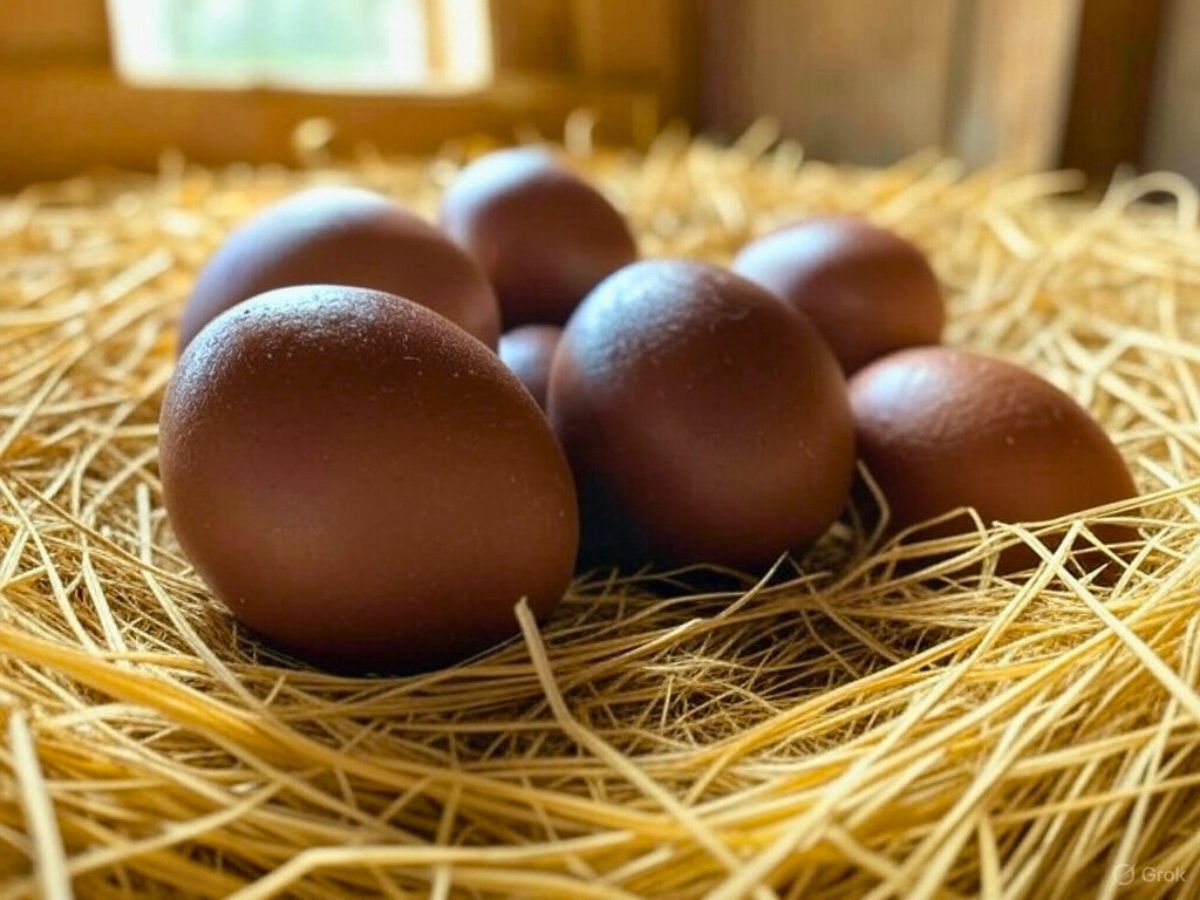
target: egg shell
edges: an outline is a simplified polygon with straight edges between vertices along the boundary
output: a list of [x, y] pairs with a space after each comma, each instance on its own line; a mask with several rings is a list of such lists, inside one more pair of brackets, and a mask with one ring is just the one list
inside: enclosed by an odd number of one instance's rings
[[761, 237], [744, 248], [733, 262], [733, 270], [780, 296], [806, 314], [829, 343], [846, 373], [852, 373], [878, 357], [905, 347], [939, 343], [946, 318], [940, 286], [924, 254], [909, 241], [860, 217], [834, 216], [804, 220]]
[[478, 261], [497, 292], [506, 328], [529, 323], [563, 324], [588, 291], [609, 274], [637, 258], [636, 242], [623, 217], [597, 189], [567, 168], [554, 154], [538, 146], [495, 151], [469, 164], [443, 194], [441, 221], [443, 229]]
[[550, 370], [554, 352], [561, 337], [562, 329], [552, 325], [529, 325], [519, 327], [501, 336], [498, 352], [500, 358], [518, 378], [542, 408], [545, 409]]
[[632, 264], [604, 281], [585, 300], [566, 327], [552, 364], [547, 414], [575, 472], [584, 522], [584, 560], [588, 563], [710, 563], [749, 568], [769, 563], [781, 553], [819, 538], [845, 505], [854, 465], [853, 431], [843, 377], [831, 352], [805, 318], [753, 283], [714, 266], [694, 261], [660, 260]]
[[569, 469], [541, 411], [507, 368], [482, 344], [430, 310], [389, 294], [344, 286], [307, 286], [276, 290], [244, 302], [211, 321], [185, 351], [167, 391], [160, 420], [160, 463], [166, 507], [179, 542], [210, 589], [251, 629], [301, 658], [337, 669], [411, 672], [459, 660], [515, 634], [514, 603], [526, 596], [535, 614], [544, 615], [557, 603], [573, 571], [578, 535], [577, 510]]
[[[909, 527], [963, 507], [974, 507], [984, 522], [1014, 523], [1048, 520], [1137, 495], [1136, 486], [1120, 453], [1097, 422], [1069, 396], [1035, 374], [1009, 363], [960, 349], [931, 347], [906, 350], [886, 357], [855, 374], [849, 385], [859, 453], [890, 507], [893, 531]], [[999, 570], [1010, 573], [1037, 563], [1036, 554], [1024, 546], [1002, 554]], [[920, 531], [920, 538], [944, 536], [965, 531], [971, 524], [964, 516]], [[1132, 535], [1118, 525], [1100, 528], [1101, 539], [1116, 543]]]
[[201, 271], [180, 321], [180, 348], [185, 347], [202, 327], [223, 311], [248, 298], [276, 288], [308, 284], [337, 284], [368, 288], [398, 295], [438, 312], [494, 349], [501, 329], [499, 308], [490, 284], [474, 260], [429, 223], [375, 192], [351, 187], [328, 187], [306, 189], [270, 206], [232, 232]]

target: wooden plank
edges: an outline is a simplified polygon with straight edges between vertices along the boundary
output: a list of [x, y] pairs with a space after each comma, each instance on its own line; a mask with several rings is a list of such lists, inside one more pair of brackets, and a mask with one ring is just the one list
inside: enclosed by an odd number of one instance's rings
[[729, 136], [740, 132], [761, 115], [773, 116], [815, 156], [859, 163], [886, 163], [941, 140], [945, 117], [956, 0], [913, 0], [903, 3], [874, 0], [748, 0], [736, 3], [708, 0], [705, 6], [705, 73], [702, 95], [703, 123]]
[[422, 4], [426, 29], [426, 64], [429, 72], [438, 78], [446, 76], [449, 64], [449, 42], [452, 38], [446, 15], [445, 3], [441, 0], [423, 0]]
[[1146, 129], [1158, 46], [1165, 5], [1162, 0], [1085, 0], [1080, 25], [1074, 80], [1063, 140], [1062, 164], [1081, 169], [1100, 182], [1110, 178], [1115, 167], [1123, 163], [1139, 164], [1143, 161]]
[[1059, 164], [1069, 96], [1074, 73], [1081, 0], [959, 0], [954, 56], [948, 76], [951, 91], [943, 143], [950, 151], [976, 166], [1000, 161], [1031, 169], [1053, 167]]
[[0, 0], [0, 58], [7, 64], [44, 62], [49, 59], [98, 60], [108, 59], [108, 33], [105, 0]]
[[654, 85], [659, 93], [664, 115], [694, 117], [698, 93], [696, 89], [700, 65], [700, 51], [698, 7], [694, 0], [574, 0], [572, 24], [575, 71], [582, 77], [608, 81], [639, 82]]
[[334, 121], [338, 136], [331, 148], [335, 154], [348, 154], [365, 141], [387, 152], [434, 152], [448, 139], [483, 133], [511, 141], [516, 127], [525, 123], [552, 137], [561, 134], [565, 117], [582, 105], [598, 111], [598, 139], [614, 143], [632, 142], [638, 135], [639, 116], [653, 96], [637, 89], [608, 87], [562, 79], [508, 79], [490, 89], [466, 94], [361, 95], [354, 96], [266, 91], [233, 91], [135, 88], [120, 83], [113, 74], [100, 68], [58, 66], [52, 70], [0, 69], [0, 181], [8, 189], [34, 180], [63, 177], [100, 165], [152, 171], [165, 147], [177, 147], [190, 159], [211, 165], [232, 162], [293, 162], [291, 138], [296, 125], [309, 118], [324, 117]]
[[1175, 2], [1167, 10], [1162, 35], [1162, 43], [1153, 96], [1150, 106], [1143, 163], [1146, 168], [1179, 171], [1200, 185], [1200, 117], [1194, 113], [1200, 106], [1200, 2]]
[[574, 70], [571, 43], [571, 11], [567, 0], [490, 0], [490, 8], [494, 66], [498, 73], [551, 73], [566, 75]]

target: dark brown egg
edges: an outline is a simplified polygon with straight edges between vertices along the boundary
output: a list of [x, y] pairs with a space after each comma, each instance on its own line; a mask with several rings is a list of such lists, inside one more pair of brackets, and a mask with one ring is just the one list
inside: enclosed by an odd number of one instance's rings
[[300, 657], [339, 669], [413, 671], [459, 660], [515, 634], [514, 603], [526, 596], [534, 612], [544, 615], [557, 603], [572, 573], [577, 545], [577, 511], [569, 469], [542, 413], [509, 370], [482, 344], [428, 309], [391, 295], [357, 288], [307, 286], [277, 290], [242, 303], [210, 322], [184, 352], [167, 392], [160, 421], [160, 461], [166, 507], [181, 546], [211, 589], [247, 626]]
[[494, 349], [500, 332], [499, 310], [493, 291], [476, 263], [435, 227], [375, 192], [349, 187], [323, 187], [302, 191], [266, 209], [234, 231], [202, 270], [183, 314], [179, 332], [181, 350], [207, 322], [240, 301], [276, 288], [306, 284], [341, 284], [389, 292], [435, 310]]
[[636, 263], [609, 277], [590, 294], [569, 322], [554, 357], [547, 413], [573, 467], [581, 497], [587, 562], [712, 563], [754, 568], [822, 534], [845, 505], [854, 465], [852, 426], [843, 377], [831, 352], [804, 317], [749, 281], [706, 263], [667, 260]]
[[514, 373], [542, 408], [545, 409], [550, 368], [554, 352], [561, 337], [562, 329], [552, 325], [529, 325], [519, 327], [501, 336], [498, 353], [501, 359]]
[[478, 260], [496, 290], [506, 327], [532, 323], [562, 324], [592, 287], [612, 272], [637, 258], [635, 241], [623, 217], [600, 192], [565, 167], [548, 151], [541, 148], [517, 148], [490, 153], [466, 167], [444, 194], [440, 221], [447, 233]]
[[851, 373], [879, 357], [905, 347], [939, 343], [944, 323], [944, 306], [938, 282], [925, 256], [916, 246], [889, 231], [852, 216], [807, 219], [764, 236], [745, 247], [734, 261], [733, 270], [763, 286], [805, 312], [830, 345], [846, 373]]
[[[858, 452], [889, 503], [894, 529], [906, 528], [963, 507], [974, 507], [984, 522], [1029, 522], [1056, 518], [1137, 495], [1135, 485], [1120, 454], [1095, 420], [1068, 396], [1033, 373], [1001, 361], [958, 349], [930, 347], [906, 350], [881, 359], [856, 374], [850, 381], [850, 399], [855, 418]], [[1001, 571], [1014, 571], [1037, 562], [1032, 550], [1020, 549], [1001, 558]], [[922, 537], [943, 536], [966, 530], [971, 524], [963, 517], [920, 532]], [[1104, 540], [1128, 539], [1123, 529], [1110, 529]]]

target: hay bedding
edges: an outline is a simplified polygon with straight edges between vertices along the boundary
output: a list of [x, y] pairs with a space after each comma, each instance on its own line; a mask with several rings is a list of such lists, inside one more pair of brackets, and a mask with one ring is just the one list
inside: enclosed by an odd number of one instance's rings
[[[950, 296], [950, 340], [1022, 362], [1065, 388], [1103, 419], [1149, 498], [1070, 522], [1080, 543], [1099, 514], [1134, 522], [1142, 535], [1115, 585], [1094, 585], [1043, 548], [1044, 566], [1008, 580], [989, 573], [999, 547], [1021, 540], [1039, 548], [1045, 529], [996, 526], [941, 545], [954, 556], [922, 572], [900, 563], [915, 551], [883, 543], [848, 518], [804, 558], [783, 560], [769, 579], [730, 590], [701, 589], [692, 573], [582, 577], [543, 633], [523, 617], [523, 638], [469, 664], [407, 680], [354, 680], [297, 668], [243, 637], [182, 560], [166, 522], [155, 464], [157, 408], [173, 363], [175, 322], [193, 274], [227, 229], [252, 209], [306, 182], [356, 180], [431, 213], [464, 148], [429, 162], [364, 155], [353, 166], [205, 171], [168, 159], [157, 179], [108, 175], [31, 188], [0, 203], [0, 702], [7, 738], [0, 742], [0, 895], [161, 896], [561, 896], [874, 897], [1200, 895], [1200, 391], [1200, 269], [1196, 193], [1180, 179], [1158, 175], [1118, 183], [1097, 206], [1054, 197], [1077, 184], [1068, 174], [963, 173], [957, 165], [924, 155], [883, 171], [857, 171], [802, 161], [799, 149], [758, 128], [726, 150], [668, 133], [645, 158], [588, 153], [586, 129], [570, 130], [567, 143], [633, 218], [647, 252], [726, 260], [745, 239], [798, 212], [863, 210], [927, 247]], [[1150, 209], [1134, 202], [1151, 190], [1172, 192], [1175, 202]]]

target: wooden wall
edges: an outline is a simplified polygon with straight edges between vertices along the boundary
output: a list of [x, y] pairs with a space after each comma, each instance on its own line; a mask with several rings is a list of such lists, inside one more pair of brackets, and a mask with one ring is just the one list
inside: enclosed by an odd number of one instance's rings
[[683, 66], [695, 44], [691, 0], [491, 0], [497, 73], [494, 84], [462, 94], [440, 90], [358, 95], [281, 90], [228, 90], [131, 86], [114, 72], [108, 50], [105, 0], [0, 0], [0, 190], [102, 166], [155, 169], [164, 148], [179, 148], [189, 160], [214, 164], [236, 161], [296, 163], [293, 132], [306, 119], [328, 119], [336, 128], [330, 151], [344, 157], [366, 142], [386, 152], [429, 153], [455, 137], [484, 134], [511, 141], [520, 128], [531, 126], [548, 135], [561, 135], [566, 118], [581, 107], [595, 111], [600, 139], [623, 144], [647, 144], [669, 116], [683, 113], [690, 90]]
[[108, 56], [107, 21], [104, 0], [0, 0], [0, 63], [6, 66], [21, 65], [40, 65], [65, 61], [76, 62], [93, 62], [106, 60]]
[[918, 0], [911, 5], [877, 0], [751, 0], [735, 3], [713, 0], [707, 6], [703, 73], [703, 112], [705, 124], [733, 135], [761, 115], [774, 115], [786, 132], [802, 139], [815, 155], [875, 162], [890, 160], [930, 143], [930, 136], [939, 134], [948, 92], [947, 79], [956, 0]]
[[938, 136], [926, 139], [976, 165], [1002, 159], [1033, 167], [1054, 166], [1063, 151], [1062, 123], [1068, 111], [1077, 38], [1076, 29], [1082, 0], [958, 0], [953, 46], [945, 76], [950, 91]]
[[290, 92], [133, 89], [121, 83], [110, 67], [104, 0], [0, 0], [0, 187], [63, 176], [100, 164], [152, 169], [163, 147], [177, 146], [193, 159], [217, 163], [234, 159], [292, 161], [291, 129], [306, 117], [328, 117], [339, 126], [334, 152], [349, 152], [362, 140], [392, 151], [428, 152], [450, 137], [472, 131], [508, 136], [524, 121], [556, 134], [570, 110], [587, 105], [600, 115], [602, 138], [640, 144], [670, 117], [682, 115], [699, 128], [734, 137], [762, 115], [773, 116], [816, 157], [880, 165], [933, 145], [978, 165], [1001, 159], [1029, 168], [1076, 165], [1103, 182], [1120, 163], [1177, 169], [1200, 181], [1200, 0], [491, 0], [498, 84], [472, 95], [334, 96]]
[[[772, 115], [815, 156], [871, 164], [885, 163], [929, 146], [938, 146], [977, 165], [1000, 159], [1031, 168], [1070, 164], [1104, 179], [1118, 163], [1150, 160], [1147, 127], [1160, 33], [1188, 47], [1166, 53], [1172, 62], [1158, 93], [1180, 92], [1179, 82], [1190, 78], [1193, 90], [1200, 89], [1200, 3], [1190, 0], [963, 0], [707, 0], [704, 60], [703, 120], [708, 127], [732, 135], [760, 115]], [[1155, 119], [1155, 146], [1169, 145], [1183, 129], [1200, 130], [1196, 115], [1176, 122], [1180, 101]]]
[[1169, 9], [1167, 24], [1163, 30], [1153, 100], [1150, 104], [1146, 151], [1144, 163], [1147, 168], [1163, 169], [1181, 172], [1200, 185], [1200, 3], [1195, 0], [1174, 0]]

